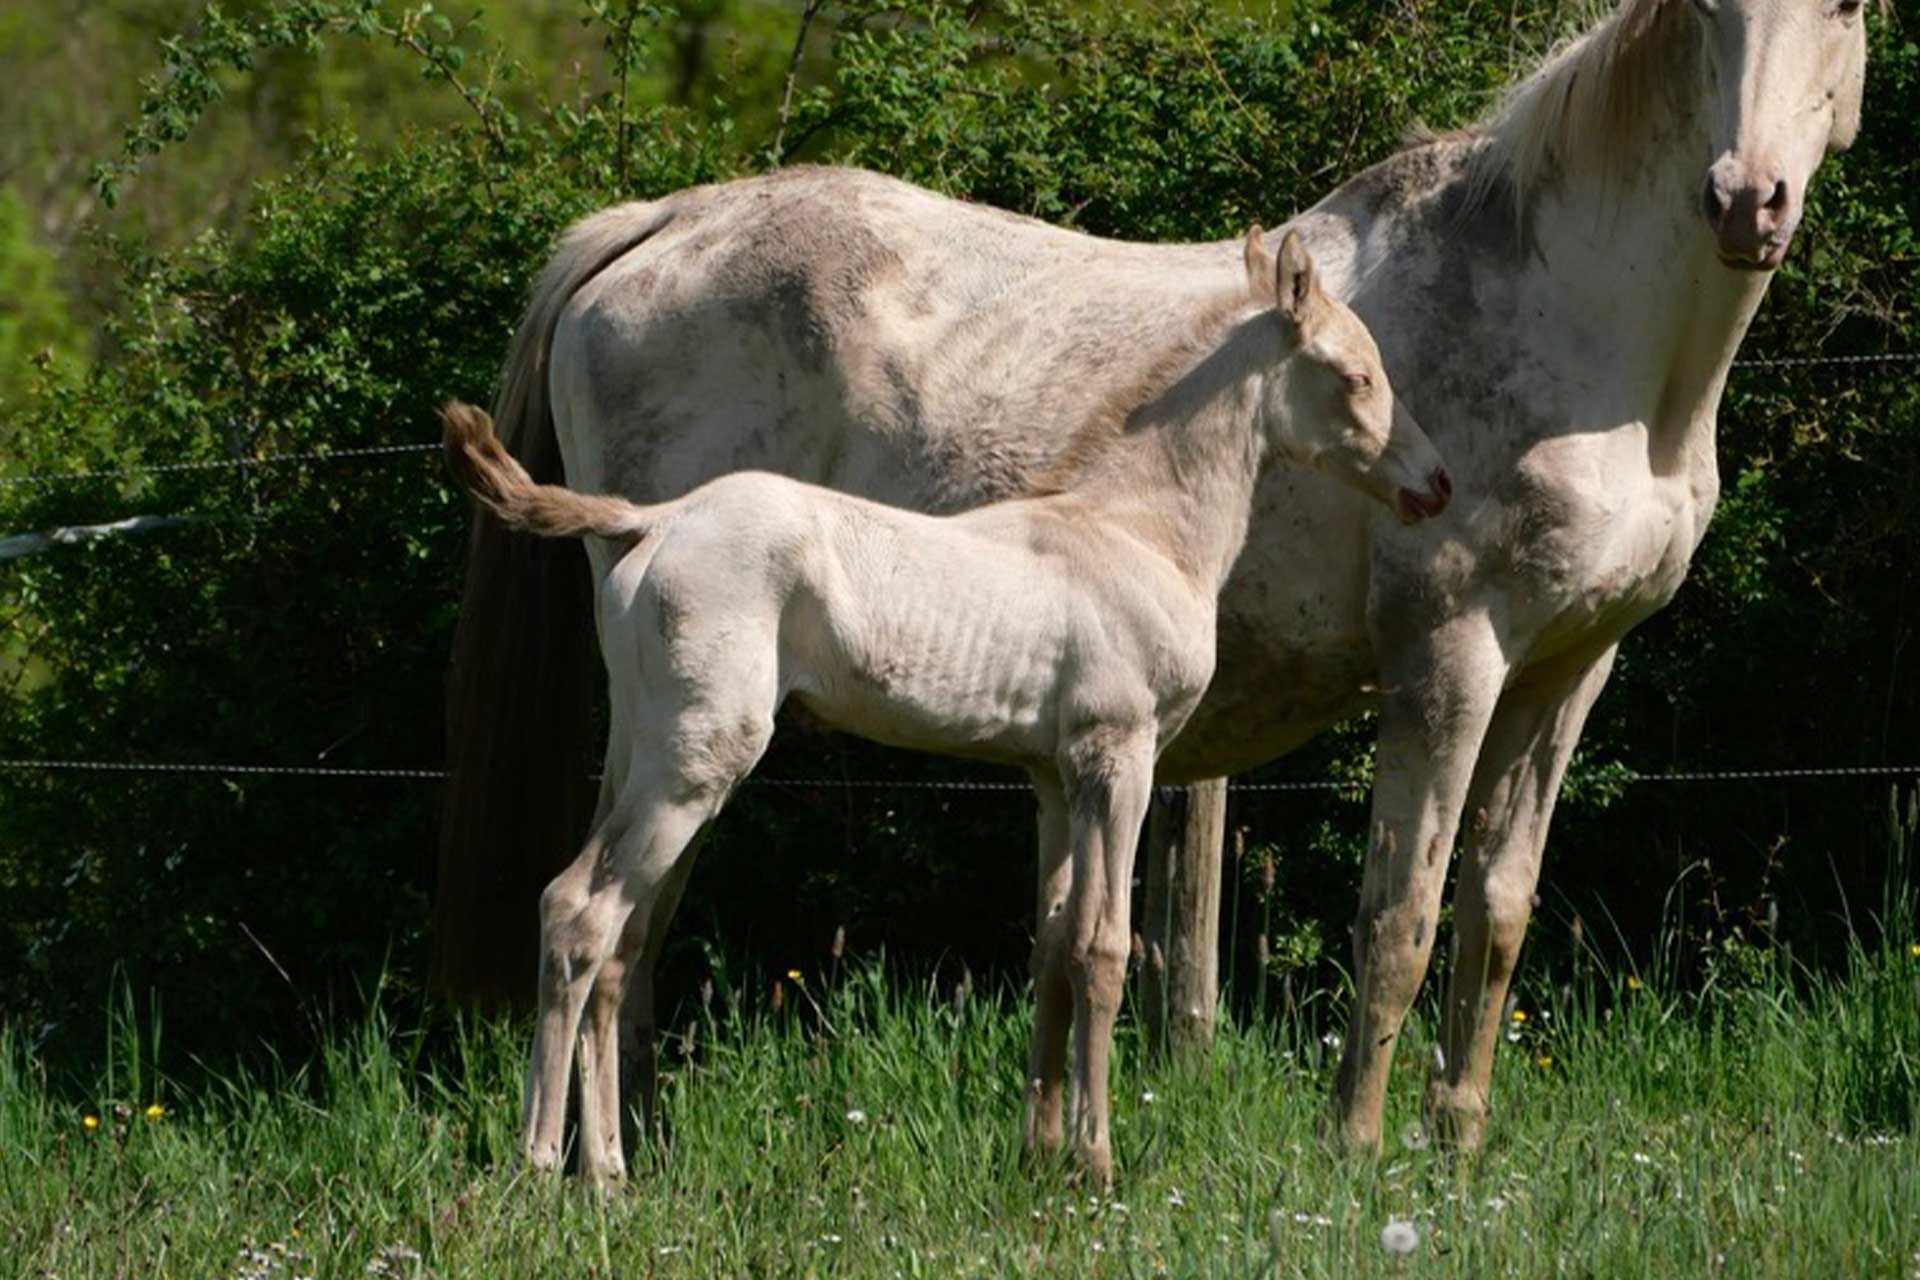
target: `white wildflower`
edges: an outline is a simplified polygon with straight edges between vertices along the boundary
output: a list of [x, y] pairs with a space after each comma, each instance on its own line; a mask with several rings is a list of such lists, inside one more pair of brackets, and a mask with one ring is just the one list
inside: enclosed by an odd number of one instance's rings
[[851, 1108], [845, 1114], [845, 1119], [850, 1123], [857, 1126], [865, 1124], [868, 1118], [866, 1113], [861, 1108]]

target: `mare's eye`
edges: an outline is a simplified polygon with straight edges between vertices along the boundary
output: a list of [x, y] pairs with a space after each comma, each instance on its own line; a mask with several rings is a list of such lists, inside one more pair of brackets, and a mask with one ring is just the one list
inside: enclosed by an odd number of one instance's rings
[[1344, 381], [1348, 392], [1356, 394], [1371, 389], [1372, 381], [1368, 374], [1356, 372], [1344, 374]]
[[1838, 0], [1836, 7], [1838, 14], [1843, 17], [1850, 17], [1860, 12], [1863, 6], [1863, 0]]
[[1717, 14], [1719, 6], [1718, 0], [1693, 0], [1694, 6], [1701, 14], [1707, 17], [1712, 17]]

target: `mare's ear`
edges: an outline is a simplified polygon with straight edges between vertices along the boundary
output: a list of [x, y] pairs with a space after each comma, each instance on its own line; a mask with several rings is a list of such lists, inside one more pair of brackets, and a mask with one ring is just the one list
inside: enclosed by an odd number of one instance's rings
[[1276, 261], [1274, 255], [1266, 247], [1263, 240], [1263, 230], [1257, 222], [1249, 227], [1244, 248], [1244, 256], [1248, 285], [1252, 296], [1257, 302], [1275, 303]]
[[1288, 230], [1279, 251], [1275, 286], [1279, 307], [1296, 325], [1304, 319], [1310, 301], [1319, 289], [1317, 271], [1303, 241], [1296, 231]]

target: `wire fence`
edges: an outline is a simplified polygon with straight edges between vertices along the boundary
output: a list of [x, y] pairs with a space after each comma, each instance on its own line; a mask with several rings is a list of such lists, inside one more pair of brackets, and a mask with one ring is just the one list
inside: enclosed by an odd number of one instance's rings
[[[0, 772], [79, 773], [106, 776], [148, 775], [247, 777], [290, 777], [331, 780], [441, 782], [449, 776], [445, 769], [272, 764], [0, 758]], [[297, 464], [375, 460], [388, 461], [439, 452], [438, 442], [292, 451], [247, 458], [154, 463], [0, 477], [0, 489], [30, 486], [50, 487], [137, 476], [252, 469]], [[1920, 765], [1852, 765], [1796, 768], [1641, 771], [1614, 771], [1605, 777], [1607, 785], [1696, 784], [1773, 781], [1920, 777]], [[748, 778], [748, 785], [802, 789], [974, 793], [1022, 793], [1031, 790], [1026, 782], [977, 779], [860, 779], [813, 777]], [[1920, 363], [1920, 351], [1858, 354], [1762, 356], [1735, 360], [1733, 369], [1771, 369]], [[1243, 794], [1330, 793], [1361, 797], [1371, 788], [1370, 778], [1228, 783], [1228, 791]]]

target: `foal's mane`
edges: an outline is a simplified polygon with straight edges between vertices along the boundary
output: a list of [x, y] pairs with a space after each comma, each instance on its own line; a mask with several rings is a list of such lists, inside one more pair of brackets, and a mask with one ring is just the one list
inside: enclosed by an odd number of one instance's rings
[[1026, 490], [1026, 496], [1046, 496], [1063, 492], [1111, 451], [1123, 444], [1134, 413], [1162, 396], [1193, 370], [1199, 361], [1220, 345], [1230, 324], [1256, 301], [1245, 283], [1238, 283], [1197, 301], [1176, 332], [1131, 369], [1132, 375], [1113, 385]]
[[1675, 86], [1664, 74], [1674, 48], [1673, 23], [1684, 18], [1685, 0], [1620, 0], [1616, 8], [1582, 34], [1560, 44], [1505, 93], [1498, 105], [1456, 136], [1478, 144], [1469, 164], [1470, 208], [1486, 201], [1496, 189], [1505, 188], [1520, 208], [1541, 182], [1572, 166], [1617, 171], [1644, 118]]

